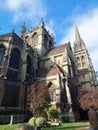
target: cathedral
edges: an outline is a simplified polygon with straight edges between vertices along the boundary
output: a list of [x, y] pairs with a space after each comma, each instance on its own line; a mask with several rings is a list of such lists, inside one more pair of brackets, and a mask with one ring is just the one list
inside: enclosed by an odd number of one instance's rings
[[21, 28], [20, 32], [20, 36], [17, 35], [13, 29], [11, 32], [0, 36], [0, 123], [5, 123], [10, 122], [10, 116], [13, 115], [14, 117], [14, 122], [22, 122], [26, 119], [27, 115], [28, 107], [28, 98], [30, 85], [34, 83], [39, 83], [41, 80], [49, 85], [49, 89], [51, 100], [51, 106], [55, 107], [60, 115], [64, 115], [66, 112], [75, 119], [79, 116], [78, 106], [77, 101], [77, 88], [83, 86], [88, 88], [92, 88], [97, 86], [97, 81], [95, 73], [90, 56], [87, 49], [85, 44], [81, 37], [77, 26], [75, 26], [75, 39], [73, 49], [71, 46], [70, 42], [64, 43], [58, 46], [54, 46], [54, 38], [53, 34], [50, 34], [45, 27], [43, 19], [41, 20], [38, 26], [31, 29], [32, 30], [26, 31], [25, 23]]

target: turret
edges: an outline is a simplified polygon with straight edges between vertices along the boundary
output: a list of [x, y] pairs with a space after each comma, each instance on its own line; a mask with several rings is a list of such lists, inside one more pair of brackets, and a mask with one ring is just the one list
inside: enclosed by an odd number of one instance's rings
[[44, 20], [42, 18], [39, 24], [39, 27], [42, 28], [44, 28]]
[[25, 22], [22, 27], [21, 25], [20, 33], [20, 37], [24, 40], [26, 29]]

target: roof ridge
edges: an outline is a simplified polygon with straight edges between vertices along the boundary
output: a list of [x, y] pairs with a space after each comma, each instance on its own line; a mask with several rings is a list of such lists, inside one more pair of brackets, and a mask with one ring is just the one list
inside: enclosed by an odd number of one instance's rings
[[68, 43], [64, 43], [62, 44], [61, 44], [57, 46], [56, 46], [53, 48], [59, 47], [64, 45], [68, 45]]

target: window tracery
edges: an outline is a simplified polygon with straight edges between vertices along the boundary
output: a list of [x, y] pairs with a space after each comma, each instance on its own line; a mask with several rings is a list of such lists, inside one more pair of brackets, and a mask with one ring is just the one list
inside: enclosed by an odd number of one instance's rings
[[86, 63], [85, 61], [85, 57], [83, 55], [81, 58], [82, 63], [82, 67], [84, 67]]
[[31, 59], [29, 55], [27, 57], [27, 74], [31, 74]]
[[19, 65], [20, 56], [20, 52], [17, 48], [13, 48], [15, 49], [12, 49], [10, 57], [9, 67], [16, 69], [18, 69]]
[[44, 44], [47, 44], [48, 40], [48, 38], [46, 34], [44, 36]]
[[32, 41], [34, 45], [38, 44], [38, 34], [36, 33], [34, 33], [32, 37], [34, 39]]
[[81, 65], [81, 62], [79, 57], [77, 57], [77, 65], [80, 69]]
[[51, 102], [56, 102], [56, 90], [52, 83], [51, 82], [51, 86], [49, 86], [49, 89]]
[[50, 40], [49, 44], [49, 48], [50, 50], [52, 46], [52, 42]]

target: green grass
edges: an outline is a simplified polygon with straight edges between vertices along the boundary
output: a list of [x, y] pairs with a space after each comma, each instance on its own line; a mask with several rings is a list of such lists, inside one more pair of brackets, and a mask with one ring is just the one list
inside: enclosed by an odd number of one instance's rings
[[[80, 127], [85, 126], [89, 126], [89, 123], [87, 122], [78, 122], [76, 123], [64, 123], [60, 126], [51, 127], [47, 128], [49, 127], [45, 128], [41, 129], [43, 130], [78, 130]], [[83, 130], [84, 130], [84, 129], [83, 128]]]
[[[78, 130], [79, 127], [86, 126], [90, 124], [87, 122], [78, 122], [76, 123], [64, 123], [60, 126], [52, 126], [40, 129], [43, 130]], [[0, 130], [15, 130], [19, 124], [14, 124], [12, 125], [0, 125]]]

